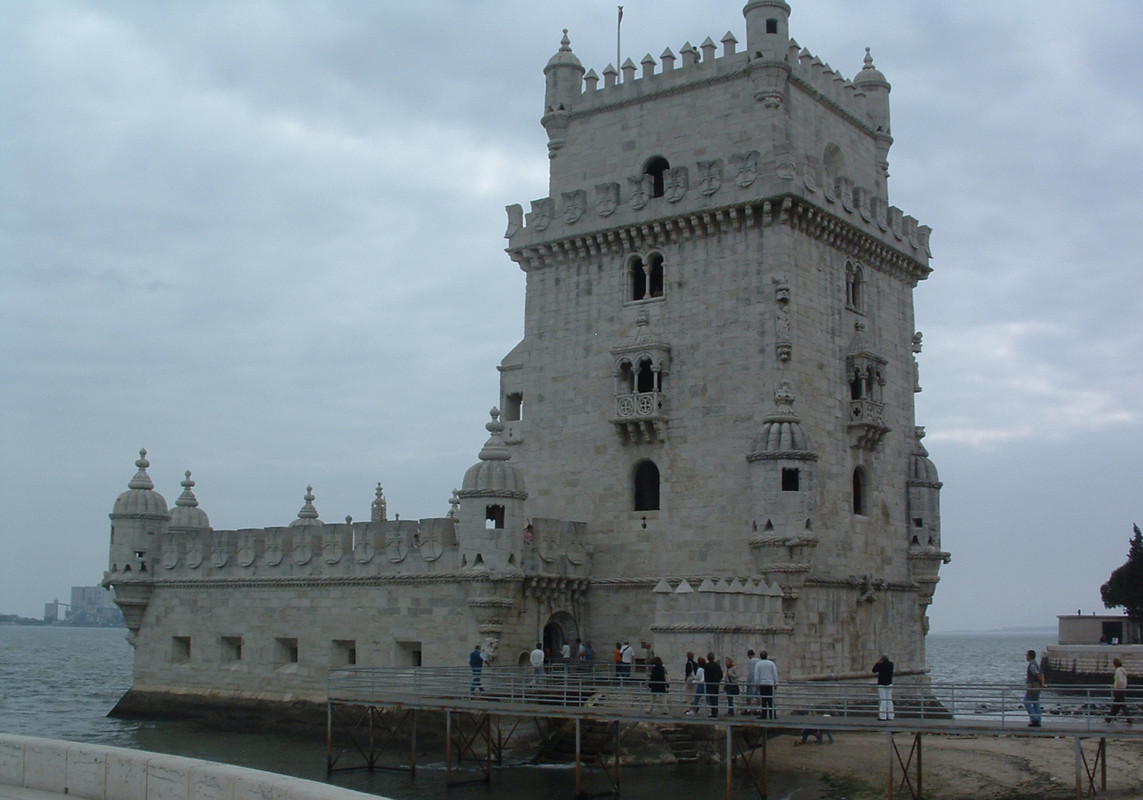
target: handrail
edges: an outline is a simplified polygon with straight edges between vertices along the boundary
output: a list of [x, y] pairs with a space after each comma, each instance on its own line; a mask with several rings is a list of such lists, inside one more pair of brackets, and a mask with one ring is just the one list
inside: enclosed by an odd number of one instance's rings
[[[485, 667], [477, 680], [470, 669], [465, 667], [343, 668], [329, 670], [328, 695], [330, 702], [446, 709], [495, 704], [498, 713], [547, 714], [558, 716], [644, 717], [662, 711], [660, 706], [650, 707], [651, 696], [645, 674], [637, 673], [625, 678], [616, 676], [609, 665], [556, 664], [537, 674], [529, 667]], [[973, 684], [921, 682], [894, 685], [895, 721], [913, 726], [960, 727], [977, 723], [990, 728], [1006, 729], [1027, 726], [1023, 684]], [[874, 682], [788, 681], [777, 686], [774, 696], [775, 719], [787, 726], [813, 722], [814, 727], [867, 727], [878, 715], [878, 698]], [[1107, 686], [1050, 685], [1042, 691], [1040, 700], [1045, 716], [1068, 719], [1068, 731], [1104, 731], [1112, 694]], [[673, 680], [667, 693], [666, 713], [679, 717], [694, 708], [696, 716], [709, 716], [708, 698], [701, 696], [696, 706], [692, 686]], [[738, 716], [752, 709], [743, 683], [740, 694], [733, 698]], [[1143, 694], [1135, 690], [1129, 698], [1130, 711], [1137, 716]], [[718, 708], [724, 719], [728, 712], [728, 697], [720, 686]]]

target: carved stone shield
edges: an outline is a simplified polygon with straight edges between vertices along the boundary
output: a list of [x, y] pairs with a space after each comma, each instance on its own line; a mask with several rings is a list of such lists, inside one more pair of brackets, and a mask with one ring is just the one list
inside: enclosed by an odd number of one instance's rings
[[596, 194], [596, 210], [598, 215], [602, 217], [607, 217], [614, 213], [617, 208], [619, 201], [619, 183], [609, 183], [599, 184], [595, 186]]
[[741, 188], [749, 187], [756, 179], [759, 171], [760, 153], [755, 150], [746, 153], [734, 154], [730, 157], [730, 165], [733, 172], [735, 185]]
[[699, 176], [699, 189], [701, 195], [708, 196], [712, 195], [720, 189], [723, 178], [723, 163], [721, 159], [698, 162]]
[[566, 224], [573, 224], [579, 221], [583, 216], [586, 210], [586, 193], [582, 190], [574, 190], [576, 191], [562, 193], [563, 209], [563, 219]]
[[545, 231], [550, 225], [552, 219], [553, 209], [553, 202], [551, 198], [545, 198], [538, 200], [531, 201], [532, 212], [528, 215], [529, 226], [535, 230], [541, 232]]
[[665, 170], [663, 174], [664, 184], [664, 195], [668, 202], [676, 203], [682, 200], [686, 193], [689, 187], [689, 175], [687, 167], [677, 167], [677, 168]]
[[631, 190], [629, 203], [633, 209], [639, 210], [645, 207], [649, 201], [653, 189], [652, 178], [650, 175], [629, 176], [628, 179]]

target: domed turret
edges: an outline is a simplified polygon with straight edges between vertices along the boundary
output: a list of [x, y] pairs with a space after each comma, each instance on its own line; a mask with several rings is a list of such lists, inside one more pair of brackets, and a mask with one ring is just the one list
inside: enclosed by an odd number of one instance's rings
[[799, 418], [793, 411], [794, 394], [788, 382], [783, 381], [775, 392], [776, 412], [765, 419], [761, 430], [754, 443], [754, 454], [784, 454], [789, 455], [810, 453], [812, 449], [810, 438], [802, 426]]
[[750, 0], [743, 9], [747, 30], [747, 49], [751, 59], [778, 60], [784, 59], [789, 46], [789, 22], [790, 6], [782, 0]]
[[477, 491], [495, 493], [525, 493], [525, 488], [523, 479], [514, 466], [508, 463], [511, 454], [501, 436], [505, 426], [499, 419], [499, 409], [493, 408], [490, 412], [492, 419], [485, 427], [491, 434], [478, 456], [480, 461], [466, 471], [462, 484], [461, 497], [467, 492]]
[[315, 497], [313, 494], [313, 487], [308, 484], [304, 500], [304, 504], [299, 511], [297, 518], [290, 523], [289, 527], [314, 526], [323, 526], [324, 524], [319, 518], [318, 512], [313, 504]]
[[461, 489], [457, 491], [458, 507], [458, 539], [461, 557], [461, 568], [465, 570], [496, 572], [518, 570], [521, 562], [522, 534], [525, 519], [524, 504], [527, 494], [523, 477], [515, 467], [509, 463], [510, 453], [502, 438], [503, 424], [499, 420], [499, 408], [490, 410], [491, 421], [485, 426], [491, 435], [478, 455], [481, 460], [466, 471]]
[[128, 490], [119, 495], [113, 506], [112, 517], [156, 516], [161, 515], [165, 522], [168, 507], [164, 497], [154, 490], [154, 485], [146, 470], [150, 465], [146, 457], [147, 451], [143, 448], [139, 452], [140, 457], [135, 463], [138, 471], [128, 484]]
[[183, 488], [183, 492], [176, 501], [176, 507], [170, 514], [170, 520], [167, 531], [180, 530], [202, 530], [211, 528], [207, 514], [198, 506], [198, 502], [192, 490], [195, 483], [191, 478], [191, 473], [188, 469], [185, 473], [185, 479], [180, 484]]
[[146, 449], [141, 449], [136, 463], [137, 472], [128, 485], [128, 490], [119, 495], [109, 516], [111, 520], [111, 542], [109, 554], [109, 573], [138, 573], [148, 571], [155, 536], [165, 531], [169, 520], [168, 508], [164, 497], [154, 490], [154, 485], [146, 470], [149, 466]]
[[549, 134], [549, 156], [554, 158], [556, 152], [565, 144], [570, 112], [582, 93], [583, 78], [585, 71], [580, 61], [571, 50], [567, 29], [564, 29], [560, 47], [556, 54], [550, 59], [544, 70], [545, 78], [545, 101], [544, 112], [541, 123]]
[[865, 93], [867, 113], [876, 130], [881, 133], [890, 134], [890, 120], [889, 97], [891, 86], [885, 77], [874, 65], [871, 50], [867, 46], [863, 69], [853, 79], [853, 83]]

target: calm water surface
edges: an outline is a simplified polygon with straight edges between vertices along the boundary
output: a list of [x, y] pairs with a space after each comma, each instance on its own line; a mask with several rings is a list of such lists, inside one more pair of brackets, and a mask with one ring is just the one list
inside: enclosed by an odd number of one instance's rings
[[[0, 626], [0, 732], [119, 746], [225, 762], [316, 780], [325, 780], [325, 738], [221, 731], [186, 722], [117, 720], [106, 715], [130, 685], [133, 653], [122, 629]], [[1040, 650], [1055, 638], [1049, 634], [972, 634], [932, 634], [928, 640], [928, 658], [934, 682], [985, 683], [1022, 682], [1026, 649]], [[569, 768], [522, 767], [498, 770], [491, 787], [479, 784], [447, 790], [447, 798], [512, 797], [516, 800], [542, 800], [571, 795], [574, 784]], [[623, 796], [635, 800], [661, 800], [666, 785], [674, 796], [722, 796], [723, 776], [719, 768], [689, 766], [676, 768], [634, 768], [623, 771]], [[416, 782], [401, 773], [351, 773], [335, 777], [336, 784], [401, 800], [439, 800], [445, 796], [443, 762], [420, 764]], [[815, 794], [796, 786], [780, 786], [771, 782], [771, 797], [795, 800], [814, 800]], [[752, 796], [749, 786], [742, 784], [741, 797]]]

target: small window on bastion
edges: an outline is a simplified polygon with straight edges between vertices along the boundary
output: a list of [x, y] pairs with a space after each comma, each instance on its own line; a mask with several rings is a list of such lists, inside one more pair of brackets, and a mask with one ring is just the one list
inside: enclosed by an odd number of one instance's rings
[[798, 469], [794, 468], [783, 468], [781, 475], [781, 487], [782, 491], [799, 491], [799, 484], [800, 474]]
[[856, 515], [865, 515], [866, 511], [866, 493], [867, 491], [865, 473], [861, 466], [854, 469], [852, 480], [852, 497], [853, 513]]
[[486, 512], [485, 529], [503, 529], [505, 525], [505, 510], [503, 505], [490, 505], [486, 507]]
[[766, 34], [774, 34], [778, 33], [778, 20], [775, 18], [771, 18], [766, 20]]
[[191, 655], [191, 638], [183, 636], [172, 636], [171, 662], [176, 663], [186, 663], [190, 661]]
[[221, 660], [225, 662], [240, 661], [242, 658], [242, 652], [243, 640], [241, 636], [222, 636], [220, 639]]

